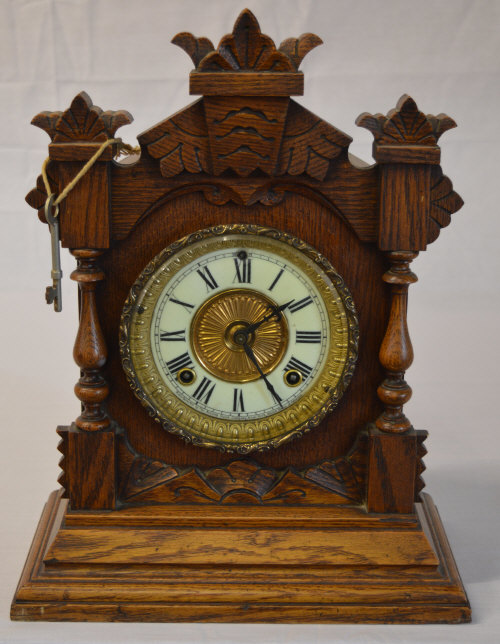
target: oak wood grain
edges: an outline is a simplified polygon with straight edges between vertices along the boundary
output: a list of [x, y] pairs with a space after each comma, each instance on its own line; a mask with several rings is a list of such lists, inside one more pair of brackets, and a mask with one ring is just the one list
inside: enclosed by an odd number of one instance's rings
[[115, 434], [111, 431], [95, 432], [81, 431], [75, 425], [67, 432], [68, 445], [65, 468], [68, 495], [72, 508], [89, 510], [94, 509], [109, 510], [115, 508], [116, 504]]
[[292, 464], [301, 467], [343, 455], [350, 449], [360, 429], [379, 415], [382, 410], [376, 391], [384, 375], [381, 365], [372, 357], [377, 355], [383, 338], [390, 305], [390, 293], [381, 278], [387, 267], [386, 261], [373, 245], [363, 244], [346, 224], [323, 205], [298, 194], [291, 194], [284, 201], [273, 206], [254, 204], [251, 208], [234, 204], [217, 205], [209, 203], [196, 191], [181, 196], [175, 200], [162, 203], [137, 225], [131, 234], [99, 259], [106, 276], [97, 294], [101, 322], [108, 350], [108, 359], [105, 370], [106, 379], [114, 384], [106, 403], [109, 414], [127, 431], [133, 449], [147, 457], [181, 466], [197, 464], [202, 468], [225, 464], [232, 458], [217, 451], [189, 446], [160, 428], [137, 402], [126, 380], [121, 364], [118, 343], [118, 329], [121, 311], [131, 285], [148, 262], [166, 246], [188, 233], [222, 223], [252, 223], [270, 225], [304, 239], [327, 257], [343, 277], [356, 303], [360, 327], [360, 353], [353, 378], [335, 413], [327, 417], [321, 426], [295, 444], [291, 443], [269, 453], [263, 453], [259, 460], [266, 465], [281, 467]]
[[[319, 567], [308, 561], [296, 566], [289, 548], [283, 551], [285, 560], [270, 566], [261, 565], [271, 558], [275, 542], [278, 550], [289, 539], [294, 540], [295, 530], [274, 532], [268, 529], [241, 531], [234, 550], [230, 541], [219, 551], [207, 547], [204, 554], [196, 555], [197, 540], [193, 539], [195, 532], [202, 540], [215, 533], [225, 537], [225, 530], [180, 530], [174, 527], [177, 539], [166, 542], [167, 529], [114, 527], [112, 541], [98, 538], [110, 528], [62, 528], [65, 503], [57, 492], [52, 494], [46, 507], [12, 605], [11, 618], [30, 620], [114, 621], [355, 622], [392, 622], [396, 623], [461, 622], [470, 620], [470, 609], [437, 512], [427, 494], [422, 504], [417, 504], [420, 524], [404, 529], [352, 530], [305, 530], [312, 537], [311, 549], [321, 553], [320, 535], [327, 539]], [[381, 547], [373, 556], [382, 563], [357, 563], [371, 553], [370, 537], [374, 537]], [[87, 557], [82, 547], [81, 538], [93, 541], [96, 549], [94, 557]], [[335, 559], [322, 560], [324, 555], [337, 540], [340, 545], [333, 554]], [[190, 560], [190, 566], [176, 565], [168, 554]], [[192, 555], [181, 549], [179, 540], [193, 545]], [[236, 567], [227, 563], [240, 557], [247, 562]], [[52, 545], [48, 544], [49, 534], [55, 531], [59, 533]], [[397, 565], [393, 558], [411, 561], [410, 565]], [[304, 541], [300, 542], [298, 557], [303, 556]], [[122, 544], [124, 549], [112, 549], [113, 542]], [[146, 550], [143, 559], [137, 554], [141, 547]], [[168, 565], [159, 562], [163, 558], [169, 559]], [[412, 554], [413, 544], [420, 544]], [[135, 537], [127, 541], [125, 535]]]
[[304, 78], [302, 72], [279, 73], [261, 72], [248, 72], [243, 79], [241, 73], [222, 72], [202, 72], [191, 72], [189, 86], [190, 94], [195, 95], [202, 94], [206, 96], [214, 95], [219, 96], [259, 96], [263, 95], [281, 97], [303, 94], [304, 84]]
[[384, 410], [375, 422], [378, 429], [385, 432], [398, 433], [404, 433], [412, 427], [411, 423], [403, 412], [403, 407], [411, 398], [412, 390], [404, 378], [405, 371], [410, 367], [413, 361], [414, 354], [407, 323], [407, 307], [409, 286], [417, 281], [417, 277], [410, 269], [410, 264], [418, 253], [406, 251], [394, 251], [387, 254], [392, 266], [381, 278], [390, 285], [392, 297], [390, 314], [386, 332], [380, 348], [379, 357], [381, 363], [386, 370], [386, 377], [377, 390], [378, 395], [384, 406]]
[[389, 513], [394, 512], [411, 513], [414, 508], [417, 458], [417, 438], [414, 430], [409, 430], [403, 435], [388, 434], [373, 428], [370, 432], [370, 446], [366, 504], [369, 512]]
[[82, 403], [82, 412], [75, 422], [78, 428], [85, 431], [99, 431], [106, 428], [110, 425], [110, 420], [104, 408], [103, 404], [109, 393], [109, 387], [103, 375], [103, 370], [107, 357], [107, 345], [101, 329], [98, 309], [96, 303], [96, 287], [106, 277], [97, 264], [97, 260], [102, 252], [90, 249], [76, 249], [71, 252], [77, 259], [77, 269], [72, 272], [71, 278], [79, 284], [79, 302], [80, 306], [79, 325], [73, 352], [74, 359], [81, 371], [80, 379], [75, 386], [75, 394]]

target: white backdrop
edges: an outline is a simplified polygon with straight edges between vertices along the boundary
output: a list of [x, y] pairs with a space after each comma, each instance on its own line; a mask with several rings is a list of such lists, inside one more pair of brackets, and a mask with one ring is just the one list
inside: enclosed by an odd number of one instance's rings
[[[498, 642], [500, 637], [499, 476], [498, 402], [500, 221], [497, 196], [499, 183], [496, 161], [500, 145], [498, 107], [500, 100], [500, 1], [491, 0], [247, 0], [246, 5], [230, 0], [0, 0], [0, 147], [2, 304], [1, 422], [0, 482], [2, 490], [0, 617], [0, 642], [256, 642], [451, 642]], [[409, 93], [425, 113], [447, 112], [460, 126], [442, 136], [442, 167], [466, 202], [434, 244], [413, 263], [420, 280], [410, 291], [409, 321], [416, 357], [407, 377], [415, 393], [406, 410], [416, 427], [429, 429], [426, 483], [439, 508], [473, 608], [474, 625], [462, 626], [158, 625], [8, 623], [8, 608], [42, 507], [58, 476], [55, 425], [72, 422], [79, 410], [72, 390], [78, 374], [70, 354], [76, 330], [76, 285], [68, 279], [74, 260], [64, 251], [64, 312], [56, 315], [44, 302], [43, 292], [50, 279], [49, 233], [23, 199], [33, 185], [47, 152], [48, 136], [28, 123], [39, 110], [66, 109], [74, 95], [84, 88], [102, 109], [128, 109], [136, 121], [118, 134], [133, 145], [137, 134], [189, 103], [188, 74], [192, 65], [185, 53], [168, 42], [180, 30], [208, 36], [215, 42], [231, 30], [237, 14], [247, 5], [256, 14], [263, 30], [277, 42], [309, 30], [321, 36], [325, 44], [308, 55], [302, 65], [305, 76], [305, 96], [298, 101], [354, 138], [350, 151], [370, 162], [372, 137], [366, 130], [354, 127], [354, 120], [361, 111], [384, 112], [393, 107], [401, 94]]]

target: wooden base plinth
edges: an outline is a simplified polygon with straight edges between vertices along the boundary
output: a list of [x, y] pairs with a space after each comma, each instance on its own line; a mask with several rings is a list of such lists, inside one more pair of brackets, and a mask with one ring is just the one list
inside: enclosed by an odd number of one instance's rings
[[129, 509], [106, 512], [67, 511], [67, 502], [55, 491], [45, 507], [12, 605], [11, 617], [15, 620], [193, 622], [257, 622], [456, 623], [470, 621], [470, 607], [438, 514], [429, 496], [416, 506], [416, 515], [371, 515], [358, 508], [226, 507], [179, 506]]

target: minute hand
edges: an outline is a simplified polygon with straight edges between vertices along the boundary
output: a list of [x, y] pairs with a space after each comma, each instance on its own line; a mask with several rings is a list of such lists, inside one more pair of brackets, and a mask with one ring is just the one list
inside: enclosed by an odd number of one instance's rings
[[287, 308], [295, 300], [292, 300], [284, 304], [279, 307], [271, 307], [271, 312], [269, 313], [257, 322], [245, 328], [244, 330], [246, 334], [250, 334], [266, 322], [270, 320], [275, 317], [279, 320], [281, 316], [281, 312]]
[[274, 399], [278, 402], [281, 407], [283, 407], [281, 403], [281, 397], [277, 393], [273, 386], [269, 381], [262, 370], [257, 360], [253, 351], [246, 341], [242, 346], [243, 346], [245, 353], [255, 366], [261, 377], [264, 381], [268, 390], [269, 390]]

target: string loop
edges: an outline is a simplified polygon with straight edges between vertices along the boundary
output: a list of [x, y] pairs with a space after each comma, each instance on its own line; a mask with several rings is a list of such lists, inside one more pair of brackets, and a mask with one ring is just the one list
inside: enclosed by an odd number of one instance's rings
[[141, 148], [136, 148], [124, 142], [119, 138], [105, 140], [95, 153], [85, 164], [77, 174], [68, 184], [59, 195], [55, 196], [51, 189], [47, 173], [47, 167], [50, 160], [50, 156], [42, 163], [42, 176], [47, 194], [47, 198], [45, 206], [46, 210], [51, 207], [51, 212], [54, 218], [58, 216], [58, 205], [66, 198], [69, 193], [82, 178], [91, 168], [107, 148], [115, 143], [118, 147], [117, 157], [123, 154], [133, 154], [139, 152]]

